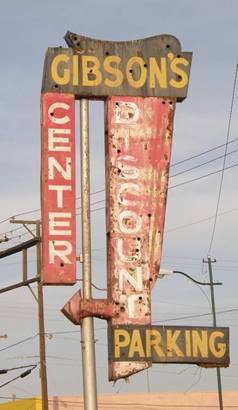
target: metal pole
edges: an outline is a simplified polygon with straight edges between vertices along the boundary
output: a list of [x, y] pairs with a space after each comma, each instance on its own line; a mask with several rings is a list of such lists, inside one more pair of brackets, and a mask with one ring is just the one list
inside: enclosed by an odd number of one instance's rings
[[[45, 342], [45, 336], [44, 317], [43, 294], [43, 287], [40, 281], [38, 283], [38, 312], [39, 334], [40, 356], [40, 370], [41, 388], [42, 406], [42, 410], [48, 410], [48, 399], [47, 376], [46, 365]], [[40, 241], [36, 244], [37, 248], [37, 275], [40, 279], [41, 271], [41, 246]], [[36, 225], [36, 235], [39, 240], [40, 238], [40, 221]]]
[[[91, 299], [91, 237], [90, 214], [90, 177], [89, 154], [89, 127], [88, 104], [88, 100], [83, 98], [80, 102], [80, 108], [81, 160], [81, 191], [82, 223], [82, 249], [83, 259], [82, 263], [83, 279], [83, 298], [87, 299]], [[82, 320], [81, 335], [82, 360], [83, 368], [84, 403], [84, 410], [97, 410], [97, 395], [96, 376], [95, 353], [94, 336], [93, 317], [87, 317]]]
[[[215, 304], [214, 289], [213, 278], [212, 267], [212, 263], [216, 261], [214, 260], [212, 261], [210, 256], [208, 256], [207, 263], [208, 263], [209, 273], [210, 284], [211, 298], [212, 306], [213, 322], [213, 326], [216, 327], [216, 311]], [[223, 401], [222, 392], [221, 377], [220, 368], [217, 368], [217, 378], [218, 390], [219, 400], [220, 410], [223, 410]]]

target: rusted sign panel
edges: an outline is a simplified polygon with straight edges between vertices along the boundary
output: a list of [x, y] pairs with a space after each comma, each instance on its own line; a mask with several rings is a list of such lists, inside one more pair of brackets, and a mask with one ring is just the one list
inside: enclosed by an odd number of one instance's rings
[[182, 52], [180, 42], [174, 37], [170, 35], [161, 35], [139, 40], [118, 42], [112, 41], [103, 41], [68, 32], [65, 37], [66, 41], [70, 48], [48, 48], [45, 59], [42, 92], [54, 92], [71, 93], [79, 98], [83, 97], [105, 99], [109, 96], [135, 96], [172, 98], [176, 97], [178, 101], [182, 101], [187, 95], [192, 56], [191, 52]]
[[[136, 324], [151, 325], [151, 289], [159, 273], [165, 214], [168, 179], [168, 172], [171, 150], [173, 120], [175, 105], [175, 100], [171, 99], [167, 100], [156, 98], [111, 97], [107, 103], [106, 131], [107, 203], [108, 291], [108, 297], [117, 308], [117, 314], [113, 315], [109, 325], [109, 335], [111, 326], [126, 324]], [[109, 378], [113, 380], [127, 376], [152, 365], [148, 362], [115, 362], [111, 356], [109, 366]]]
[[192, 363], [209, 367], [227, 367], [229, 364], [229, 328], [173, 326], [120, 326], [111, 327], [110, 344], [110, 357], [115, 361], [147, 361], [155, 363]]
[[42, 219], [42, 280], [44, 284], [53, 285], [73, 285], [76, 281], [75, 220], [75, 153], [74, 96], [55, 93], [47, 93], [42, 95], [42, 111], [41, 115], [42, 139], [41, 172], [41, 197]]

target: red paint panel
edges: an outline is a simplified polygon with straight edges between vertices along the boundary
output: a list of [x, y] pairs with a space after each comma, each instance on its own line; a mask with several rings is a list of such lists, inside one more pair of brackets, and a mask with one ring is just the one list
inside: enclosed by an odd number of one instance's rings
[[76, 281], [76, 232], [75, 209], [75, 126], [74, 95], [51, 93], [47, 93], [42, 95], [41, 105], [41, 132], [42, 136], [41, 167], [41, 194], [42, 216], [42, 280], [45, 285], [73, 285]]
[[[111, 326], [130, 324], [150, 325], [151, 321], [151, 289], [159, 273], [164, 225], [168, 178], [168, 173], [171, 149], [173, 119], [175, 104], [175, 99], [167, 100], [156, 98], [112, 97], [107, 103], [106, 133], [107, 177], [107, 214], [108, 286], [109, 298], [118, 308], [119, 313], [113, 317], [109, 324], [109, 340]], [[116, 363], [110, 357], [109, 370], [109, 379], [113, 380], [130, 375], [152, 365], [148, 362]]]

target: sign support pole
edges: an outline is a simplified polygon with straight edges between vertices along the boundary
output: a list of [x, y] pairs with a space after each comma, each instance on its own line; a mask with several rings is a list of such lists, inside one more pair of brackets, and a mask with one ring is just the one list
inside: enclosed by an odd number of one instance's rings
[[[81, 157], [81, 191], [82, 223], [82, 250], [83, 260], [82, 264], [83, 278], [83, 296], [86, 300], [91, 298], [91, 237], [90, 214], [90, 178], [89, 155], [89, 130], [88, 107], [88, 99], [81, 99], [80, 104], [80, 125]], [[84, 410], [97, 410], [97, 395], [96, 376], [95, 353], [93, 319], [93, 317], [87, 317], [82, 320], [81, 337], [82, 358], [83, 370], [84, 400]]]

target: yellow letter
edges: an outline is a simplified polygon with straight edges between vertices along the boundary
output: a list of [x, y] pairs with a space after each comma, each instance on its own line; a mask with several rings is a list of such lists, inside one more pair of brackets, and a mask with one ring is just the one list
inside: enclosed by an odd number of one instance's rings
[[132, 358], [134, 355], [134, 354], [138, 352], [140, 358], [146, 357], [145, 356], [145, 355], [141, 339], [140, 332], [139, 330], [135, 329], [134, 329], [132, 333], [131, 341], [128, 356], [128, 358]]
[[[100, 71], [99, 72], [100, 64], [100, 63], [97, 57], [93, 56], [82, 56], [82, 85], [85, 86], [96, 86], [100, 84], [102, 80], [102, 75]], [[94, 79], [89, 79], [89, 75], [94, 77]], [[91, 62], [90, 66], [87, 64]]]
[[104, 68], [108, 73], [113, 75], [114, 77], [115, 75], [115, 80], [111, 80], [107, 78], [106, 78], [104, 82], [106, 86], [111, 87], [118, 87], [122, 84], [123, 80], [123, 76], [122, 72], [118, 68], [111, 66], [111, 63], [116, 62], [114, 63], [118, 65], [120, 63], [121, 59], [119, 56], [108, 56], [110, 57], [106, 57], [104, 61]]
[[77, 77], [79, 77], [78, 60], [78, 55], [73, 55], [73, 85], [79, 85], [79, 78]]
[[225, 354], [226, 350], [226, 344], [224, 343], [217, 343], [217, 349], [215, 345], [216, 339], [216, 338], [221, 337], [219, 338], [224, 338], [224, 333], [220, 331], [213, 331], [210, 336], [209, 341], [209, 343], [210, 349], [213, 355], [218, 358], [222, 358]]
[[[145, 67], [145, 63], [143, 59], [140, 57], [132, 57], [128, 60], [126, 68], [126, 74], [128, 83], [134, 88], [139, 88], [143, 86], [146, 80], [147, 70]], [[134, 64], [136, 64], [136, 63], [139, 65], [140, 69], [140, 76], [138, 80], [134, 80], [133, 75], [133, 70], [132, 68]]]
[[63, 71], [62, 75], [59, 75], [59, 72], [58, 67], [61, 62], [68, 63], [68, 62], [70, 58], [65, 54], [57, 54], [59, 55], [55, 56], [51, 64], [51, 74], [53, 81], [57, 84], [61, 85], [65, 85], [69, 83], [70, 77], [70, 72], [69, 68], [65, 68]]
[[188, 66], [189, 62], [184, 58], [174, 58], [172, 62], [170, 67], [172, 72], [177, 75], [180, 76], [180, 79], [176, 81], [177, 80], [171, 79], [170, 82], [171, 86], [177, 88], [182, 88], [186, 86], [188, 82], [188, 77], [186, 72], [177, 66], [178, 65], [184, 65], [185, 67]]
[[120, 358], [120, 349], [129, 345], [130, 339], [129, 333], [127, 330], [121, 329], [114, 329], [114, 357], [116, 358]]
[[186, 352], [186, 356], [191, 356], [191, 339], [190, 330], [185, 330], [185, 342]]
[[200, 352], [201, 357], [203, 358], [207, 358], [208, 356], [208, 335], [206, 330], [202, 330], [200, 336], [199, 331], [195, 330], [192, 330], [192, 339], [193, 353], [193, 357], [198, 357]]
[[166, 59], [167, 58], [163, 57], [160, 59], [161, 63], [161, 67], [160, 69], [155, 58], [151, 57], [150, 59], [149, 57], [149, 74], [150, 88], [155, 88], [156, 84], [155, 79], [157, 79], [160, 88], [167, 88], [167, 74]]
[[152, 347], [153, 347], [158, 357], [165, 357], [165, 355], [161, 348], [161, 335], [159, 331], [155, 329], [146, 329], [146, 355], [147, 357], [151, 357], [152, 355], [152, 351], [151, 353]]
[[184, 357], [184, 355], [182, 351], [181, 351], [176, 343], [177, 339], [179, 336], [181, 332], [181, 330], [175, 330], [173, 335], [172, 333], [172, 330], [167, 329], [167, 352], [168, 350], [167, 356], [169, 357], [173, 357], [173, 349], [176, 356], [177, 355], [179, 357]]

